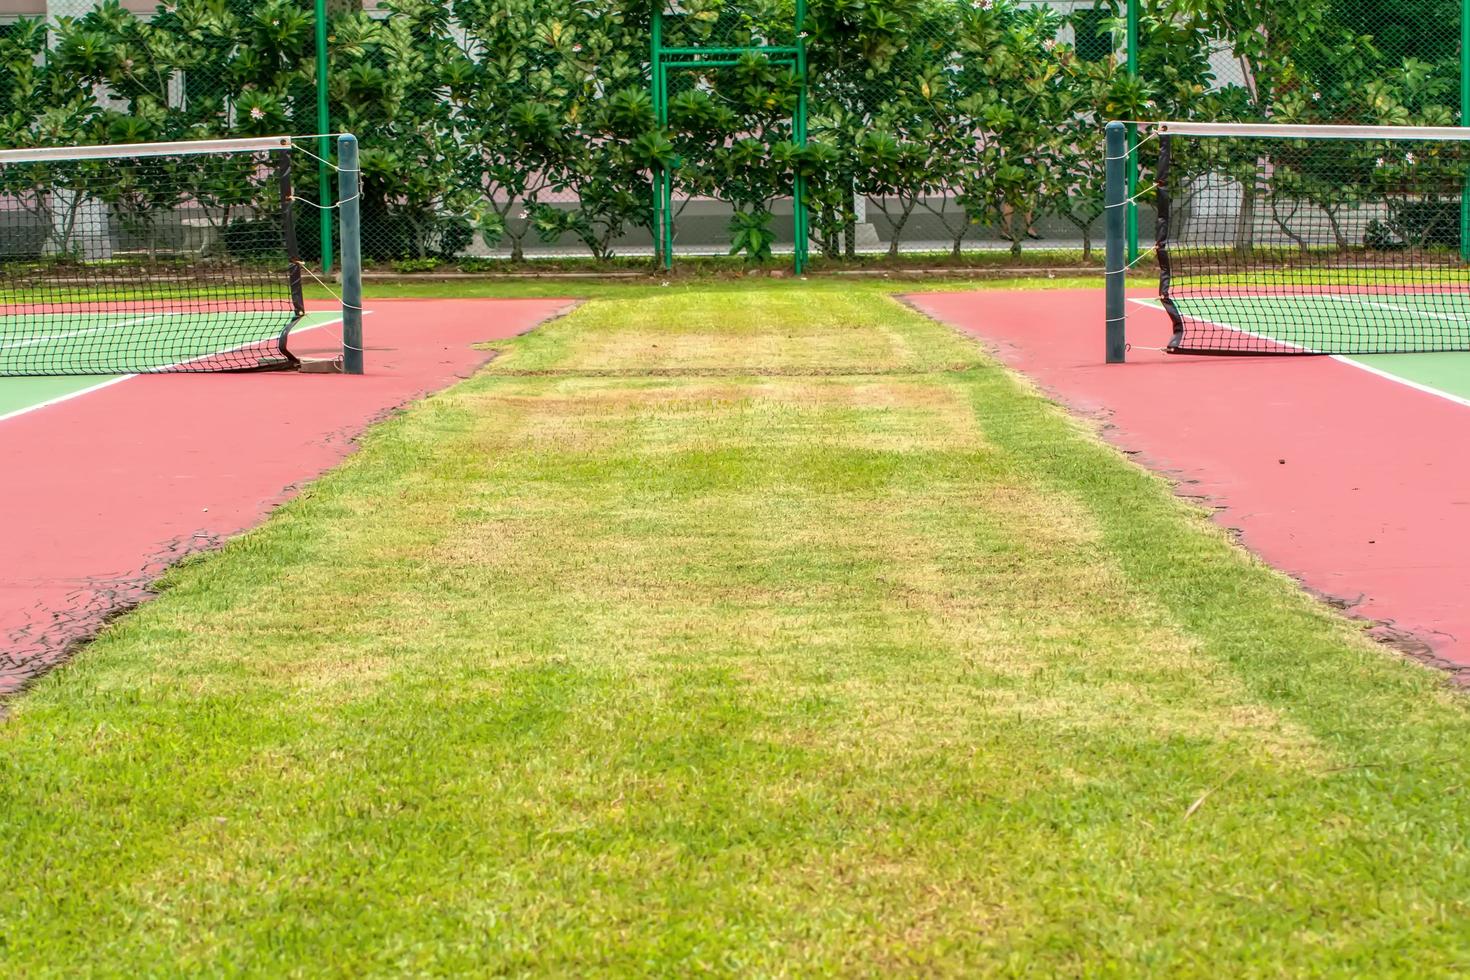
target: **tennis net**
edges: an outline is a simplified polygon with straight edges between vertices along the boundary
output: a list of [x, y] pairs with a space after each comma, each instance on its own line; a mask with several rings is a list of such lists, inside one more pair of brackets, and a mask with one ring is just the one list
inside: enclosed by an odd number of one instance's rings
[[1158, 139], [1155, 181], [1160, 299], [1173, 324], [1170, 352], [1216, 354], [1350, 354], [1470, 350], [1470, 270], [1466, 263], [1462, 205], [1470, 161], [1470, 131], [1446, 128], [1302, 126], [1259, 124], [1157, 123], [1151, 126]]
[[55, 375], [258, 370], [296, 366], [298, 360], [287, 348], [287, 336], [303, 314], [300, 268], [293, 235], [289, 137], [180, 143], [0, 150], [0, 375]]

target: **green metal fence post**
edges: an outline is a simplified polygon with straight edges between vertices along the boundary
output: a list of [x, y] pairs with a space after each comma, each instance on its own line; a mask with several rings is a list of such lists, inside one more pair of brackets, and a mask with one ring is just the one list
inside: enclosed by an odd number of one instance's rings
[[343, 135], [338, 140], [338, 194], [341, 226], [342, 337], [343, 341], [343, 372], [360, 376], [364, 371], [362, 312], [363, 308], [360, 233], [360, 197], [358, 145], [354, 135]]
[[[1460, 16], [1460, 126], [1465, 127], [1470, 126], [1470, 0], [1462, 0]], [[1470, 263], [1470, 173], [1467, 173], [1462, 191], [1460, 230], [1460, 247], [1462, 260]]]
[[[1131, 263], [1137, 260], [1139, 253], [1139, 235], [1137, 206], [1135, 200], [1138, 188], [1137, 128], [1131, 124], [1127, 126], [1127, 164], [1126, 168], [1127, 190], [1126, 218], [1127, 260]], [[1127, 0], [1126, 28], [1127, 71], [1130, 78], [1136, 78], [1139, 73], [1139, 0]]]
[[[808, 95], [807, 84], [808, 80], [805, 41], [804, 36], [805, 0], [796, 0], [796, 70], [798, 74], [798, 101], [793, 122], [793, 134], [797, 146], [804, 148], [808, 145]], [[806, 200], [806, 177], [798, 170], [793, 183], [793, 216], [795, 236], [794, 249], [794, 273], [799, 276], [804, 273], [808, 262], [809, 236], [809, 219]]]
[[318, 167], [320, 239], [320, 253], [323, 272], [330, 272], [332, 268], [332, 240], [331, 183], [329, 170], [330, 140], [327, 134], [330, 128], [330, 118], [328, 102], [328, 48], [326, 0], [315, 0], [316, 83], [318, 152], [320, 158]]
[[[671, 237], [668, 232], [670, 201], [670, 186], [668, 168], [659, 162], [653, 167], [653, 244], [655, 251], [655, 265], [661, 264], [666, 268], [672, 268]], [[667, 124], [666, 89], [663, 60], [664, 56], [662, 31], [663, 25], [662, 0], [650, 0], [650, 75], [651, 97], [657, 123], [662, 127]]]
[[1120, 122], [1108, 122], [1105, 131], [1105, 228], [1106, 232], [1105, 255], [1106, 262], [1105, 307], [1105, 359], [1107, 363], [1123, 363], [1126, 355], [1126, 272], [1128, 264], [1126, 257], [1125, 211], [1127, 203], [1125, 170], [1129, 151], [1126, 127]]

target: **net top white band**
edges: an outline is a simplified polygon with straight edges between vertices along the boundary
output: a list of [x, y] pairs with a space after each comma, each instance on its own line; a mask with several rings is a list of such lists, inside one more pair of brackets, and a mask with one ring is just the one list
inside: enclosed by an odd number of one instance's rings
[[1450, 127], [1326, 125], [1309, 125], [1258, 123], [1236, 123], [1169, 121], [1139, 121], [1137, 125], [1151, 129], [1158, 135], [1177, 135], [1311, 139], [1441, 140], [1470, 141], [1470, 128]]
[[151, 143], [82, 146], [62, 146], [0, 150], [0, 164], [18, 164], [65, 160], [98, 159], [126, 159], [145, 157], [273, 151], [291, 149], [292, 137], [284, 136]]

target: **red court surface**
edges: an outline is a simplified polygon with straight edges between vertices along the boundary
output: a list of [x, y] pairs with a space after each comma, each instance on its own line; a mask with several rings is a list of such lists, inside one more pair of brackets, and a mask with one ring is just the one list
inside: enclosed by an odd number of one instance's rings
[[[64, 658], [67, 647], [95, 632], [107, 618], [147, 597], [149, 584], [168, 564], [257, 524], [298, 486], [325, 471], [351, 451], [354, 436], [393, 408], [466, 377], [490, 357], [471, 345], [521, 333], [571, 307], [568, 300], [409, 300], [373, 302], [365, 323], [367, 375], [359, 377], [308, 374], [160, 375], [135, 377], [0, 421], [0, 456], [8, 462], [6, 479], [0, 482], [0, 512], [7, 516], [0, 544], [0, 695], [14, 692]], [[291, 347], [304, 356], [329, 356], [339, 328], [331, 326], [300, 334]]]
[[[908, 298], [915, 307], [982, 340], [1007, 364], [1033, 379], [1047, 394], [1080, 413], [1105, 421], [1104, 438], [1184, 485], [1181, 491], [1218, 507], [1218, 521], [1240, 531], [1244, 545], [1312, 590], [1345, 605], [1351, 614], [1373, 620], [1379, 634], [1414, 655], [1454, 671], [1461, 682], [1470, 681], [1470, 440], [1470, 409], [1326, 357], [1197, 357], [1133, 348], [1125, 365], [1103, 364], [1103, 292], [1098, 290], [918, 294]], [[1161, 346], [1170, 334], [1165, 313], [1130, 303], [1129, 343]]]

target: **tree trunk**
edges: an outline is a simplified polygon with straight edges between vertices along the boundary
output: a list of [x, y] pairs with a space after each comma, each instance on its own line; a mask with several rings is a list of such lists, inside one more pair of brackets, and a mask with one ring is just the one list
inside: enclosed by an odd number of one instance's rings
[[902, 231], [916, 204], [918, 199], [907, 199], [899, 198], [905, 203], [897, 221], [892, 224], [890, 243], [887, 254], [890, 259], [896, 259], [899, 255]]
[[1238, 258], [1247, 258], [1251, 252], [1254, 229], [1256, 195], [1254, 184], [1247, 180], [1242, 185], [1240, 206], [1234, 244], [1234, 250]]
[[841, 253], [841, 237], [843, 228], [841, 213], [834, 208], [825, 205], [818, 209], [815, 226], [823, 257], [830, 259], [838, 259]]
[[1290, 223], [1300, 209], [1299, 205], [1293, 206], [1291, 211], [1282, 217], [1277, 199], [1274, 195], [1271, 201], [1271, 213], [1273, 219], [1284, 234], [1297, 245], [1303, 256], [1308, 255], [1309, 247], [1305, 238], [1292, 230]]
[[1346, 251], [1349, 247], [1346, 237], [1343, 232], [1336, 211], [1324, 207], [1325, 212], [1334, 235], [1336, 246], [1339, 251]]

